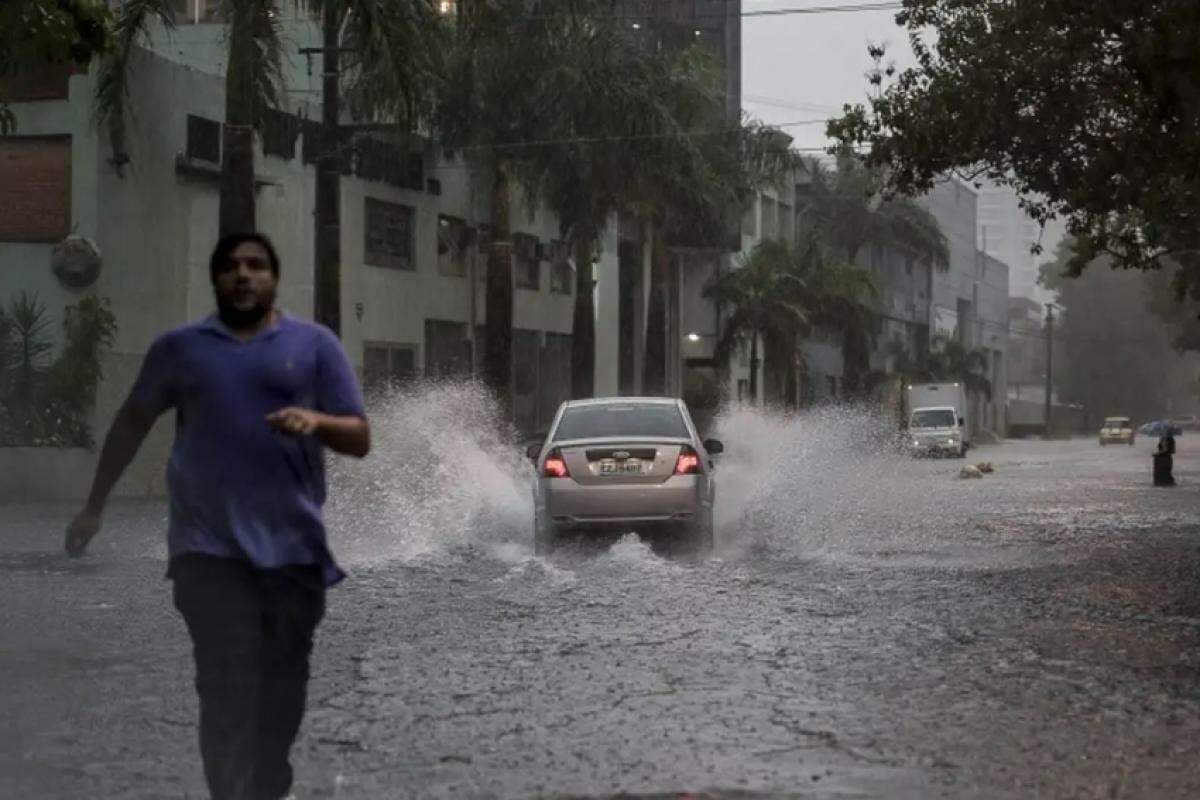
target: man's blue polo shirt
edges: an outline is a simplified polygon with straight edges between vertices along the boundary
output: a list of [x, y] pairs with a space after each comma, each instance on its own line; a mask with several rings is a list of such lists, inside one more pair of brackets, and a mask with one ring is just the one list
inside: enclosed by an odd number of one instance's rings
[[326, 328], [279, 313], [276, 322], [247, 342], [239, 340], [215, 316], [165, 333], [152, 344], [130, 397], [131, 404], [155, 416], [173, 407], [177, 415], [176, 436], [166, 472], [170, 498], [169, 557], [195, 553], [245, 560], [260, 568], [319, 566], [327, 586], [345, 577], [329, 552], [322, 513], [326, 492], [323, 446], [313, 437], [296, 438], [274, 431], [265, 419], [268, 414], [291, 405], [335, 415], [365, 416], [362, 394], [351, 367], [337, 339]]

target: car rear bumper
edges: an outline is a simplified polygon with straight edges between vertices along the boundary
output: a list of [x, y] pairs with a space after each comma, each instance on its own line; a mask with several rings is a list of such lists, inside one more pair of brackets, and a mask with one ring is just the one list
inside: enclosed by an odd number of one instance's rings
[[542, 480], [545, 517], [556, 525], [574, 527], [609, 526], [619, 524], [642, 524], [683, 523], [696, 518], [704, 511], [704, 479], [698, 476], [675, 476], [660, 484], [581, 485], [570, 479]]
[[947, 444], [943, 443], [939, 444], [925, 444], [909, 445], [910, 454], [917, 456], [958, 455], [962, 449], [962, 444]]

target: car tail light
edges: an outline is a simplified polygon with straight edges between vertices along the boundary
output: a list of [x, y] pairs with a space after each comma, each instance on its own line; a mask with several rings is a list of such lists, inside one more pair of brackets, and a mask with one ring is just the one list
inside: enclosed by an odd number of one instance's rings
[[543, 466], [543, 476], [547, 478], [568, 478], [570, 475], [567, 465], [562, 455], [557, 450], [547, 456]]
[[702, 474], [702, 470], [699, 456], [693, 448], [685, 445], [681, 450], [677, 458], [674, 473], [676, 475], [681, 475]]

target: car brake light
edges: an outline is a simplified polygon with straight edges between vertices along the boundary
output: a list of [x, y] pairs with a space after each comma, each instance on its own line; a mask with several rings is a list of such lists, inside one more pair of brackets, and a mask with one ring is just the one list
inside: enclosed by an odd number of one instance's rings
[[679, 453], [675, 467], [674, 474], [681, 475], [700, 474], [702, 471], [699, 456], [691, 447], [684, 446]]
[[543, 467], [543, 476], [549, 478], [564, 478], [571, 477], [566, 463], [561, 454], [555, 452], [546, 457]]

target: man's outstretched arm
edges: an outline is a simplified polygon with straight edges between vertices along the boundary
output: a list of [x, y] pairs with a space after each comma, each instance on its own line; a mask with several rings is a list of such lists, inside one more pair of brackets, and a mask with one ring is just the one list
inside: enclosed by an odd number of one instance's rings
[[118, 412], [108, 432], [102, 447], [92, 486], [84, 509], [76, 516], [67, 529], [65, 544], [66, 552], [73, 557], [81, 556], [100, 528], [103, 510], [112, 489], [145, 440], [156, 418], [127, 401]]
[[323, 444], [338, 453], [363, 458], [370, 452], [370, 427], [366, 418], [356, 415], [333, 415], [303, 408], [287, 407], [267, 416], [267, 422], [276, 430], [292, 436], [314, 436]]

